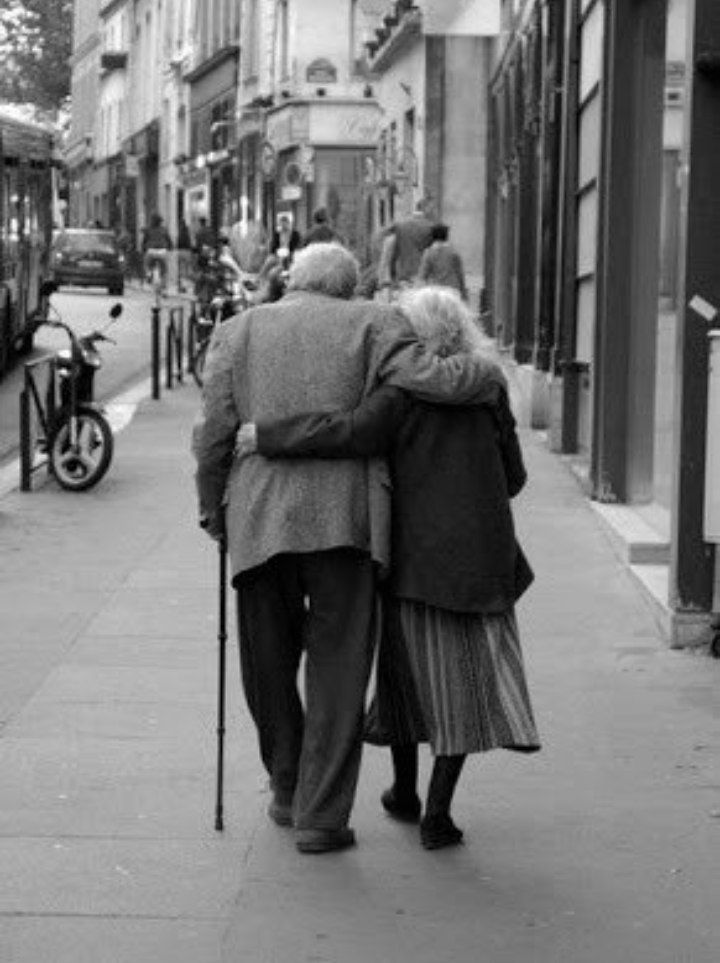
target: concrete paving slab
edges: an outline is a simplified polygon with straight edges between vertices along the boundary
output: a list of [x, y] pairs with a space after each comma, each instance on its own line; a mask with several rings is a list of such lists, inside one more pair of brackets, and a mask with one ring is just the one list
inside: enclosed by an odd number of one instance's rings
[[[199, 639], [184, 637], [110, 636], [94, 636], [85, 634], [72, 645], [71, 653], [72, 663], [77, 666], [126, 666], [140, 671], [146, 667], [172, 667], [178, 669], [199, 669], [213, 663], [218, 643], [216, 639], [206, 637]], [[233, 643], [232, 659], [236, 661]]]
[[166, 960], [175, 963], [222, 963], [223, 922], [201, 920], [124, 918], [120, 919], [102, 919], [79, 916], [60, 917], [0, 918], [0, 958], [11, 963], [85, 963], [161, 963]]
[[140, 706], [145, 705], [156, 706], [165, 702], [184, 705], [214, 706], [215, 696], [213, 685], [216, 668], [208, 658], [199, 668], [189, 669], [175, 668], [171, 665], [163, 666], [144, 666], [140, 672], [133, 666], [89, 666], [66, 664], [55, 669], [43, 688], [33, 699], [34, 707], [45, 702], [55, 705], [62, 703], [84, 703], [90, 700], [99, 704], [127, 702]]
[[216, 604], [205, 590], [173, 587], [165, 588], [156, 587], [152, 589], [122, 589], [87, 626], [87, 631], [95, 635], [128, 636], [147, 636], [172, 634], [184, 638], [198, 638], [217, 637], [217, 623]]
[[[193, 742], [166, 740], [121, 741], [86, 738], [75, 741], [48, 738], [14, 740], [0, 746], [0, 768], [4, 775], [0, 792], [0, 836], [62, 836], [118, 838], [206, 838], [213, 830], [216, 752], [214, 733], [208, 729]], [[235, 827], [260, 818], [269, 801], [267, 779], [257, 774], [257, 753], [248, 745], [241, 749], [237, 738], [226, 752], [226, 800]]]
[[[208, 712], [210, 705], [165, 702], [161, 704], [140, 704], [131, 702], [99, 703], [90, 694], [85, 702], [53, 703], [46, 700], [31, 700], [16, 717], [7, 724], [3, 737], [18, 739], [56, 735], [70, 740], [85, 736], [115, 739], [169, 738], [181, 740], [196, 739], [198, 733], [215, 726], [215, 711]], [[228, 724], [233, 724], [232, 708], [228, 715]], [[244, 719], [240, 717], [239, 728], [244, 730]]]
[[206, 840], [174, 840], [66, 838], [60, 840], [33, 838], [0, 839], [0, 864], [4, 867], [0, 878], [0, 914], [52, 915], [133, 916], [222, 920], [229, 915], [244, 873], [243, 856], [230, 837], [212, 838], [210, 829]]

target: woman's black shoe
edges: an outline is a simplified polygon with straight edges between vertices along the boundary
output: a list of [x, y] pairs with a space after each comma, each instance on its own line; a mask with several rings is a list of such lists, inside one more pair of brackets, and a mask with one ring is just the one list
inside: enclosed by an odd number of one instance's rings
[[422, 807], [420, 799], [416, 794], [405, 799], [396, 796], [393, 787], [383, 793], [381, 797], [381, 803], [388, 814], [395, 819], [403, 822], [416, 823], [419, 821]]
[[425, 816], [420, 823], [420, 836], [422, 845], [425, 849], [432, 850], [461, 844], [463, 837], [463, 832], [454, 823], [449, 814], [437, 814], [439, 815]]

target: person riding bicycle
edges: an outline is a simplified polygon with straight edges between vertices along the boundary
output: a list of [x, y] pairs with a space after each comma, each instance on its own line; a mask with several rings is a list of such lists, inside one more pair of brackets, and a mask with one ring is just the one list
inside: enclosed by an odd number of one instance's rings
[[150, 220], [150, 225], [145, 229], [143, 239], [144, 267], [146, 275], [151, 281], [154, 268], [158, 266], [162, 285], [164, 286], [168, 271], [168, 253], [172, 250], [173, 246], [170, 236], [163, 222], [163, 218], [157, 213], [153, 213]]

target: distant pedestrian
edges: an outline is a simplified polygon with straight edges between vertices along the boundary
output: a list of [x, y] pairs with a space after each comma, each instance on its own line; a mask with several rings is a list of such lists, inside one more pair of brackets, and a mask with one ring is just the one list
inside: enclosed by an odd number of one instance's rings
[[454, 246], [449, 242], [449, 226], [439, 223], [432, 226], [432, 243], [423, 253], [418, 272], [418, 283], [425, 285], [445, 286], [456, 289], [464, 301], [468, 301], [468, 296], [463, 263], [460, 255]]
[[302, 239], [300, 233], [294, 228], [292, 216], [289, 212], [283, 212], [278, 215], [276, 229], [271, 239], [270, 252], [280, 258], [285, 269], [289, 268], [295, 253], [302, 245]]
[[197, 255], [203, 254], [203, 249], [207, 249], [206, 254], [210, 251], [215, 252], [216, 250], [218, 241], [217, 234], [213, 227], [209, 225], [206, 217], [200, 217], [198, 221], [198, 228], [195, 237], [195, 251]]
[[178, 225], [177, 246], [178, 270], [178, 279], [180, 288], [184, 290], [190, 286], [192, 280], [193, 268], [192, 242], [188, 225], [184, 218], [181, 218]]
[[[534, 578], [516, 539], [509, 500], [524, 486], [526, 475], [513, 417], [504, 390], [493, 405], [460, 407], [416, 402], [394, 388], [381, 387], [351, 411], [317, 413], [263, 421], [241, 432], [241, 444], [252, 448], [254, 433], [259, 453], [267, 457], [291, 457], [364, 458], [389, 452], [392, 487], [391, 569], [377, 673], [376, 719], [369, 740], [392, 745], [394, 785], [381, 796], [387, 813], [404, 821], [419, 821], [422, 807], [417, 792], [418, 762], [417, 743], [429, 741], [435, 758], [420, 830], [422, 844], [430, 850], [459, 843], [464, 835], [449, 815], [455, 788], [467, 754], [502, 748], [531, 752], [540, 749], [524, 671], [514, 605]], [[458, 295], [449, 289], [430, 287], [407, 292], [400, 302], [424, 344], [445, 358], [483, 349], [480, 335]]]
[[393, 227], [394, 243], [391, 259], [391, 273], [394, 283], [401, 286], [413, 283], [416, 279], [422, 256], [425, 250], [432, 243], [432, 234], [433, 222], [426, 216], [424, 202], [418, 202], [411, 217], [398, 221]]
[[161, 282], [164, 286], [167, 279], [168, 271], [168, 256], [173, 247], [171, 239], [161, 215], [156, 212], [151, 215], [150, 224], [144, 231], [143, 240], [144, 269], [148, 280], [155, 265], [159, 267], [161, 278]]
[[341, 242], [338, 234], [332, 227], [329, 221], [327, 210], [323, 207], [316, 209], [313, 215], [313, 223], [311, 227], [304, 236], [303, 243], [305, 247], [313, 243], [324, 243], [336, 241]]

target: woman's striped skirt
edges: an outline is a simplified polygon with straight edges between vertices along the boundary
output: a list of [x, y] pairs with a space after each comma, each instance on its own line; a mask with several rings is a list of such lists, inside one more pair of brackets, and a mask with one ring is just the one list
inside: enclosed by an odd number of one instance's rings
[[390, 599], [385, 605], [377, 669], [376, 694], [369, 711], [365, 739], [376, 744], [407, 744], [428, 741], [435, 755], [456, 755], [502, 748], [531, 752], [540, 748], [527, 685], [514, 610], [498, 614], [457, 613], [413, 601]]

